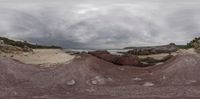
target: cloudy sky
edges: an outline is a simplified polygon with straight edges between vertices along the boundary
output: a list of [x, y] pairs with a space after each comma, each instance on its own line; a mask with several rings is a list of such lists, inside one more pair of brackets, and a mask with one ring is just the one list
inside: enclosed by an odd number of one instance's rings
[[191, 40], [195, 37], [200, 36], [200, 2], [193, 0], [184, 1], [182, 0], [158, 0], [160, 1], [152, 0], [0, 0], [0, 36], [3, 36], [18, 40], [25, 40], [34, 43], [42, 44], [57, 45], [62, 46], [66, 48], [121, 48], [129, 46], [139, 46], [167, 44], [172, 42], [179, 44], [185, 44]]

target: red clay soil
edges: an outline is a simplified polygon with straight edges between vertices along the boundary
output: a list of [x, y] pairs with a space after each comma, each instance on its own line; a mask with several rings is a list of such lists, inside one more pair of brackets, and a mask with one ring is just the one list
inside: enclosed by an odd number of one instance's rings
[[200, 56], [187, 54], [188, 55], [179, 55], [168, 61], [164, 64], [155, 66], [142, 68], [127, 66], [118, 66], [95, 57], [87, 54], [82, 54], [80, 58], [73, 59], [72, 63], [53, 66], [54, 67], [43, 68], [33, 65], [28, 65], [6, 58], [0, 57], [0, 99], [200, 99]]

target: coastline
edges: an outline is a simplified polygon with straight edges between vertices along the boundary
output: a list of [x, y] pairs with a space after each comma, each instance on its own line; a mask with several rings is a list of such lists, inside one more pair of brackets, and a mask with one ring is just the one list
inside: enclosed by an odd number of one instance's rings
[[33, 49], [33, 52], [24, 52], [17, 54], [9, 53], [5, 53], [1, 54], [1, 56], [10, 58], [16, 60], [17, 60], [23, 63], [28, 64], [54, 64], [65, 63], [69, 61], [74, 59], [75, 57], [75, 55], [71, 55], [67, 53], [65, 53], [65, 51], [61, 49]]

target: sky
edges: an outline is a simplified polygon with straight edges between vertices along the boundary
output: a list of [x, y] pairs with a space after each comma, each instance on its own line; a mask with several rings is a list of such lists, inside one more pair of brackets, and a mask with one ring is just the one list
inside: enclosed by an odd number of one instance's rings
[[32, 43], [42, 44], [53, 45], [61, 46], [65, 48], [91, 48], [96, 49], [117, 48], [121, 48], [131, 46], [148, 46], [169, 44], [169, 43], [173, 42], [177, 44], [186, 44], [194, 38], [200, 36], [200, 1], [196, 0], [134, 0], [0, 0], [0, 36], [6, 37], [17, 40], [23, 40], [28, 41]]

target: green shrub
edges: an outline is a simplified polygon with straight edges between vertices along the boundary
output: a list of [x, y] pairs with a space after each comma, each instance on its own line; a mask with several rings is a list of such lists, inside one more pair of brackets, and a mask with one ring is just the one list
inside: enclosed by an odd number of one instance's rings
[[23, 41], [15, 41], [4, 37], [0, 37], [0, 40], [3, 40], [5, 44], [14, 46], [21, 47], [22, 48], [27, 47], [35, 49], [47, 49], [45, 48], [49, 49], [53, 48], [54, 49], [61, 49], [61, 47], [55, 46], [54, 45], [50, 46], [38, 45], [36, 43], [36, 45], [28, 43], [27, 41], [21, 42]]

